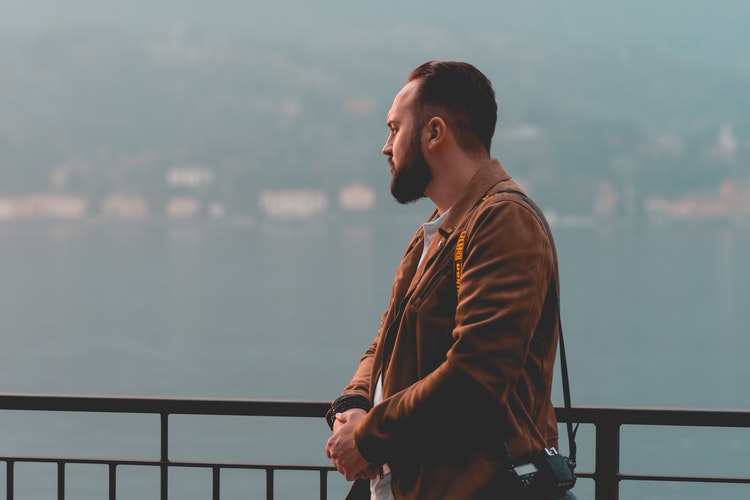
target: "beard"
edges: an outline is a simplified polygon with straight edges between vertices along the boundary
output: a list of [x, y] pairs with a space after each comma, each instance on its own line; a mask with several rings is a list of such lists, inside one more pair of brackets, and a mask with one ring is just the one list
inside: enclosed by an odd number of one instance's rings
[[426, 188], [432, 178], [432, 175], [421, 148], [419, 134], [418, 132], [413, 135], [408, 151], [405, 154], [400, 166], [396, 166], [391, 159], [389, 162], [393, 166], [394, 172], [390, 187], [392, 196], [401, 204], [407, 204], [418, 200], [424, 197]]

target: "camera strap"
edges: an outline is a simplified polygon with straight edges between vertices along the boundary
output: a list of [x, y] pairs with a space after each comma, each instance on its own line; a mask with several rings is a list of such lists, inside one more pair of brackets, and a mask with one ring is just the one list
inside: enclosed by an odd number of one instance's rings
[[[553, 254], [553, 291], [556, 299], [559, 343], [559, 349], [564, 404], [565, 410], [570, 410], [571, 406], [570, 386], [569, 382], [567, 361], [564, 342], [561, 318], [559, 271], [556, 248], [549, 225], [538, 206], [523, 192], [516, 190], [501, 190], [486, 195], [481, 199], [480, 203], [488, 198], [490, 194], [509, 193], [519, 196], [534, 210], [542, 223]], [[575, 440], [578, 428], [578, 423], [575, 427], [568, 417], [566, 426], [569, 448], [569, 462], [574, 469], [576, 465], [577, 448]], [[460, 284], [461, 268], [461, 262], [464, 249], [464, 242], [465, 230], [460, 235], [455, 253], [454, 263], [456, 274], [456, 286], [458, 290]], [[509, 454], [506, 442], [506, 450]]]
[[[559, 352], [560, 358], [564, 405], [566, 410], [570, 410], [571, 406], [570, 386], [569, 382], [567, 361], [565, 349], [563, 332], [561, 318], [559, 270], [557, 258], [557, 253], [553, 237], [549, 225], [538, 206], [527, 196], [522, 192], [513, 190], [503, 191], [515, 194], [522, 198], [536, 213], [543, 225], [553, 253], [553, 257], [554, 269], [553, 278], [555, 282], [553, 288], [557, 305], [558, 315], [558, 320]], [[577, 424], [574, 429], [573, 424], [569, 418], [566, 423], [569, 445], [569, 460], [574, 468], [576, 464], [577, 447], [575, 442], [575, 438], [578, 428]]]

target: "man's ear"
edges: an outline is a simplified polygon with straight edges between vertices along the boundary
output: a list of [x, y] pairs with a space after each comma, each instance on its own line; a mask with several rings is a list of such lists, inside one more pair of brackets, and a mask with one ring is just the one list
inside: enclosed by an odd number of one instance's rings
[[428, 147], [432, 146], [436, 146], [444, 142], [447, 131], [445, 121], [440, 117], [433, 117], [426, 123], [426, 134], [428, 138]]

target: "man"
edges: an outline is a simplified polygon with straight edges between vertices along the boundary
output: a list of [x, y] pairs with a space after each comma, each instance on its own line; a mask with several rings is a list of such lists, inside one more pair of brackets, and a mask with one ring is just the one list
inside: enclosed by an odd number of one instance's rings
[[388, 308], [382, 317], [379, 333], [362, 358], [355, 375], [327, 416], [334, 433], [326, 445], [326, 454], [347, 480], [357, 480], [348, 498], [397, 499], [516, 498], [520, 490], [508, 471], [510, 462], [545, 448], [557, 447], [557, 424], [551, 398], [558, 329], [554, 274], [556, 255], [541, 218], [497, 160], [490, 158], [490, 148], [498, 110], [490, 81], [471, 64], [432, 61], [415, 68], [396, 97], [386, 119], [390, 133], [382, 152], [387, 157], [392, 176], [391, 193], [402, 204], [427, 196], [436, 206], [434, 213], [412, 239], [397, 270]]

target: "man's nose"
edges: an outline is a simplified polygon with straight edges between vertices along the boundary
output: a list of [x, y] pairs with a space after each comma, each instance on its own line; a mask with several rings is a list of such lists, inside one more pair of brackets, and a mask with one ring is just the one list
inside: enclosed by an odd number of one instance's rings
[[392, 143], [390, 139], [391, 138], [389, 138], [384, 145], [381, 151], [385, 156], [392, 156]]

